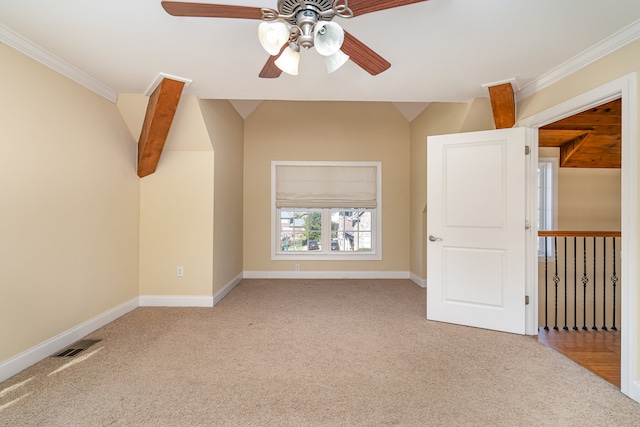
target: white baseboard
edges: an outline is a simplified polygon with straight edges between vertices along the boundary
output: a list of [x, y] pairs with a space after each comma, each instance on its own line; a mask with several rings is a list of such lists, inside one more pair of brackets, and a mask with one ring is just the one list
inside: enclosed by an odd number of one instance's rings
[[410, 279], [419, 286], [426, 289], [427, 285], [426, 279], [423, 279], [413, 273], [410, 273]]
[[410, 274], [406, 271], [244, 271], [244, 278], [251, 279], [410, 279]]
[[71, 344], [133, 310], [138, 307], [138, 298], [136, 297], [83, 323], [17, 355], [12, 358], [0, 363], [0, 381], [4, 381], [23, 370], [29, 367]]
[[231, 281], [213, 296], [213, 304], [214, 306], [220, 302], [243, 278], [243, 273], [240, 273]]
[[141, 295], [139, 298], [139, 306], [142, 307], [213, 307], [214, 303], [214, 300], [212, 296], [192, 296], [170, 295]]
[[626, 394], [631, 398], [637, 402], [640, 402], [640, 382], [638, 381], [633, 381], [630, 388], [629, 393], [624, 393]]

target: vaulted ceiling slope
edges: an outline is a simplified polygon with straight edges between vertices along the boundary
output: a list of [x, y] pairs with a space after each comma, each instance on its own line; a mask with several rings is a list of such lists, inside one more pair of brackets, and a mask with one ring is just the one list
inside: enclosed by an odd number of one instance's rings
[[[609, 37], [637, 24], [640, 19], [640, 1], [566, 0], [430, 0], [366, 14], [349, 19], [334, 18], [342, 27], [391, 63], [391, 68], [374, 77], [351, 61], [331, 75], [326, 73], [322, 58], [312, 49], [302, 52], [299, 76], [282, 75], [279, 79], [261, 79], [257, 76], [268, 58], [257, 39], [258, 20], [171, 16], [162, 8], [160, 0], [59, 1], [43, 0], [0, 1], [0, 41], [11, 39], [10, 45], [31, 44], [116, 93], [146, 93], [160, 72], [192, 81], [184, 91], [204, 99], [277, 100], [334, 100], [412, 102], [463, 102], [476, 97], [487, 97], [486, 84], [515, 78], [517, 90], [594, 46], [606, 44]], [[277, 0], [222, 0], [223, 4], [243, 6], [276, 8]]]

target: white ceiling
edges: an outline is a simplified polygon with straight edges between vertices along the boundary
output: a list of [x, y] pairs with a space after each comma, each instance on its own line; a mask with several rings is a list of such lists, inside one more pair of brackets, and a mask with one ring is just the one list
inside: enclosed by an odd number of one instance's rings
[[[409, 106], [438, 101], [463, 102], [476, 97], [488, 97], [488, 91], [482, 85], [514, 78], [517, 90], [632, 24], [640, 20], [640, 0], [433, 0], [346, 19], [335, 18], [343, 27], [390, 62], [392, 68], [377, 76], [371, 76], [351, 61], [333, 74], [326, 74], [321, 57], [313, 50], [303, 51], [299, 76], [282, 75], [279, 79], [259, 79], [258, 75], [268, 57], [257, 40], [258, 20], [173, 17], [166, 13], [158, 0], [0, 0], [0, 30], [4, 30], [4, 41], [18, 37], [50, 54], [117, 93], [145, 93], [161, 72], [193, 81], [184, 91], [202, 98], [244, 100], [243, 106], [250, 107], [246, 100], [333, 100], [405, 102]], [[221, 0], [222, 4], [276, 8], [276, 0]]]

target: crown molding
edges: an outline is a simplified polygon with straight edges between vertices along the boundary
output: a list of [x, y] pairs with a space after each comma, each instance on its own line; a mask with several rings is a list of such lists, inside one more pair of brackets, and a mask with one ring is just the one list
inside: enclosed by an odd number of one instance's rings
[[516, 101], [520, 101], [551, 85], [623, 47], [628, 44], [640, 38], [640, 20], [638, 20], [603, 40], [586, 50], [555, 68], [545, 73], [536, 79], [524, 85], [515, 95]]
[[117, 92], [64, 61], [0, 23], [0, 41], [48, 67], [114, 103], [117, 101]]
[[494, 86], [497, 86], [508, 83], [512, 85], [514, 91], [518, 91], [520, 88], [517, 80], [515, 77], [511, 77], [513, 78], [510, 78], [494, 82], [482, 84], [481, 87], [486, 88], [490, 88]]

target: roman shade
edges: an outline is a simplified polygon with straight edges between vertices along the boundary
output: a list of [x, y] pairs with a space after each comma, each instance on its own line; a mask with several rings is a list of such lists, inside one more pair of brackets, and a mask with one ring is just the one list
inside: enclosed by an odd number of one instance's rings
[[360, 166], [352, 165], [331, 166], [325, 165], [276, 165], [276, 208], [375, 208], [377, 204], [377, 167], [372, 165], [364, 165]]

